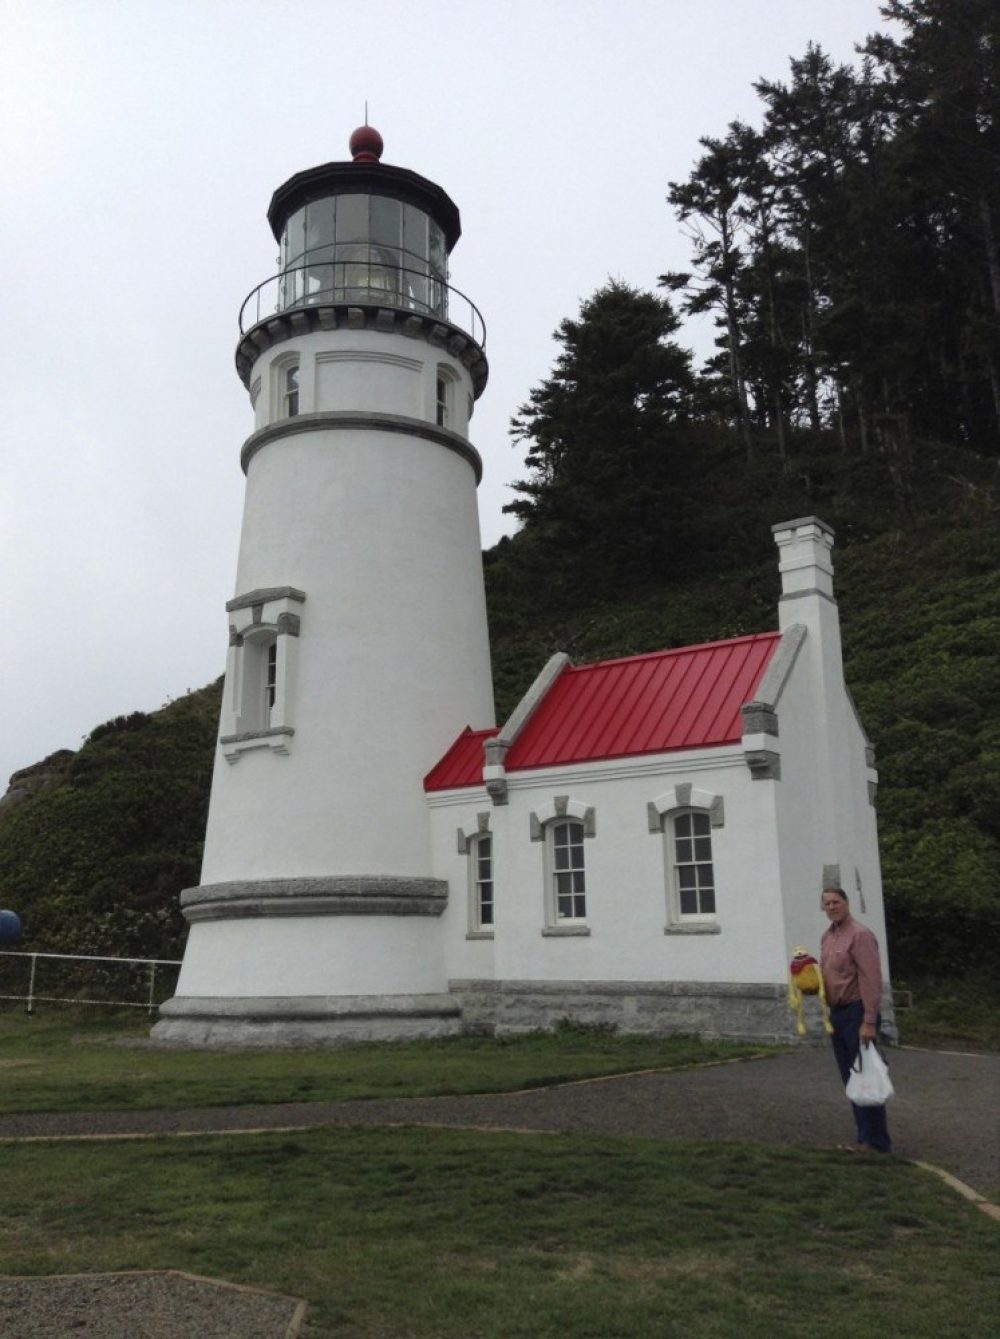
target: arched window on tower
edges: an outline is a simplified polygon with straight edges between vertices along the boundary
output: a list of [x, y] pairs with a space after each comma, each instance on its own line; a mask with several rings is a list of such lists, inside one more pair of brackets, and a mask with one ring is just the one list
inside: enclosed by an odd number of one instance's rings
[[299, 414], [299, 367], [298, 362], [287, 366], [283, 369], [282, 386], [282, 417], [293, 417]]

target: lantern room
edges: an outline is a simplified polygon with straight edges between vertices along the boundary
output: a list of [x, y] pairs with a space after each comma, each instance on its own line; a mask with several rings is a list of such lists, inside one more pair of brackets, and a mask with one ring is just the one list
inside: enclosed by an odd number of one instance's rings
[[441, 188], [411, 171], [381, 164], [382, 140], [375, 128], [364, 126], [355, 131], [350, 140], [352, 162], [330, 164], [295, 175], [275, 192], [267, 217], [280, 247], [279, 311], [331, 302], [390, 305], [448, 320], [447, 256], [460, 235], [459, 210]]
[[326, 164], [295, 174], [274, 192], [267, 218], [280, 249], [278, 272], [253, 289], [241, 307], [237, 370], [249, 388], [252, 364], [264, 350], [307, 329], [336, 329], [345, 319], [381, 330], [392, 327], [442, 343], [469, 368], [475, 396], [481, 393], [487, 378], [484, 320], [473, 302], [448, 282], [448, 257], [462, 233], [458, 208], [443, 189], [414, 171], [380, 162], [383, 142], [378, 131], [365, 124], [350, 136], [351, 159]]

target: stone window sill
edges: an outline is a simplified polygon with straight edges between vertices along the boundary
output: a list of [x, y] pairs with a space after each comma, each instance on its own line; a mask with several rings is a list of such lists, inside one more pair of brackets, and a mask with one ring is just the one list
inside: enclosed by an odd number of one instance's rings
[[494, 940], [494, 930], [469, 930], [465, 936], [467, 940]]
[[591, 935], [590, 927], [583, 925], [559, 925], [544, 927], [541, 931], [542, 937], [586, 937]]
[[247, 731], [238, 734], [221, 736], [219, 743], [228, 762], [235, 762], [245, 750], [266, 747], [273, 753], [287, 755], [290, 750], [290, 742], [295, 732], [292, 727], [282, 726], [263, 730]]
[[664, 935], [712, 935], [721, 933], [721, 926], [716, 922], [696, 922], [690, 924], [672, 923], [665, 926]]

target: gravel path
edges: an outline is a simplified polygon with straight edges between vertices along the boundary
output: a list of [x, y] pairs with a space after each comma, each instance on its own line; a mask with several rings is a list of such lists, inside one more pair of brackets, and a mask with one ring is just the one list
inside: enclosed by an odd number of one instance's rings
[[[541, 1131], [571, 1131], [681, 1139], [750, 1140], [763, 1143], [826, 1146], [852, 1142], [853, 1124], [827, 1048], [807, 1048], [761, 1060], [602, 1079], [516, 1093], [485, 1096], [289, 1104], [167, 1111], [0, 1116], [0, 1138], [86, 1138], [312, 1128], [320, 1126], [405, 1124]], [[152, 1274], [43, 1281], [24, 1292], [25, 1281], [0, 1279], [0, 1332], [8, 1339], [71, 1339], [174, 1339], [187, 1334], [213, 1339], [287, 1339], [290, 1313], [275, 1311], [273, 1297], [260, 1301], [260, 1329], [225, 1316], [225, 1307], [236, 1303], [204, 1281], [205, 1322], [176, 1329], [169, 1292], [177, 1276]], [[889, 1054], [897, 1094], [890, 1106], [890, 1127], [898, 1156], [938, 1165], [993, 1200], [1000, 1191], [1000, 1055], [903, 1050]], [[3, 1328], [5, 1300], [17, 1297], [18, 1329]], [[130, 1279], [102, 1291], [91, 1286], [101, 1278]], [[81, 1287], [91, 1300], [83, 1311], [77, 1304]], [[196, 1306], [198, 1290], [191, 1286], [188, 1301]]]

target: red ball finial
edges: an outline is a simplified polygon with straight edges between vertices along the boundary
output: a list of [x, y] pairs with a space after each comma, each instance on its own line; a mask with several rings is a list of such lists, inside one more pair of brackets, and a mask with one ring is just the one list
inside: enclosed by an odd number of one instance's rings
[[350, 137], [349, 147], [354, 162], [379, 162], [384, 147], [382, 137], [376, 129], [366, 124], [356, 129]]

